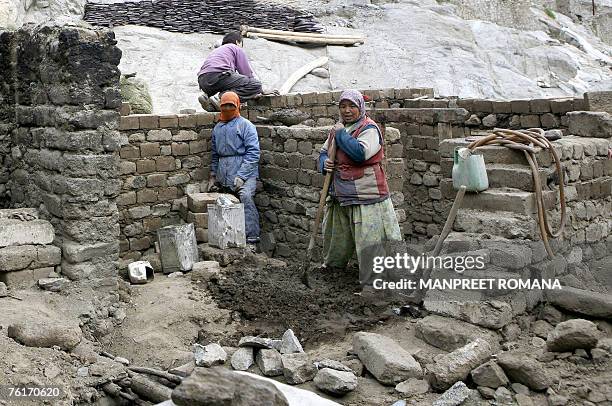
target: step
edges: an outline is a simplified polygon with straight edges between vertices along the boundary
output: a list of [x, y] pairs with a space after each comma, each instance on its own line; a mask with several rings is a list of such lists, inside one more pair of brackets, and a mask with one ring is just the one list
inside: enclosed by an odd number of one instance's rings
[[[486, 163], [517, 164], [528, 166], [528, 163], [524, 154], [522, 151], [512, 149], [507, 147], [494, 145], [488, 145], [477, 148], [477, 154], [482, 154]], [[443, 158], [453, 159], [455, 147], [465, 147], [473, 141], [468, 141], [464, 138], [455, 138], [442, 141], [440, 144], [440, 156]], [[476, 139], [483, 137], [469, 137]], [[536, 148], [537, 151], [541, 151], [540, 148]]]
[[[534, 185], [532, 172], [529, 166], [513, 164], [487, 164], [486, 167], [489, 184], [489, 188], [503, 188], [503, 187], [519, 189], [525, 191], [534, 191]], [[547, 182], [548, 174], [553, 172], [547, 169], [539, 168], [539, 174], [543, 190], [547, 189]]]
[[528, 215], [515, 213], [507, 211], [486, 212], [481, 210], [461, 208], [458, 212], [454, 225], [454, 230], [472, 233], [485, 234], [511, 239], [519, 238], [533, 240], [540, 240], [538, 225], [536, 219]]
[[[473, 193], [469, 192], [465, 194], [462, 204], [462, 208], [469, 209], [478, 209], [491, 212], [500, 211], [507, 211], [520, 214], [525, 214], [529, 215], [537, 212], [535, 193], [512, 188], [491, 188], [479, 193]], [[544, 203], [545, 210], [550, 210], [556, 207], [558, 193], [554, 191], [543, 191]]]

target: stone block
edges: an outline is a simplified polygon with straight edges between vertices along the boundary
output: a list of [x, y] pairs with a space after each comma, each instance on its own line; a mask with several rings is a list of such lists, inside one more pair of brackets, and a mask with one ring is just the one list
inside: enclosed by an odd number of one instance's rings
[[209, 214], [207, 213], [196, 213], [189, 211], [187, 214], [186, 221], [190, 223], [193, 223], [196, 228], [200, 228], [207, 229], [208, 227], [208, 218]]
[[159, 127], [162, 128], [174, 128], [178, 127], [178, 119], [177, 115], [160, 115], [159, 118]]
[[596, 92], [589, 92], [585, 93], [585, 98], [588, 111], [606, 112], [612, 114], [612, 91], [598, 91]]
[[87, 244], [81, 244], [69, 241], [65, 241], [63, 245], [63, 257], [69, 262], [75, 264], [94, 259], [111, 257], [119, 253], [118, 242]]
[[16, 219], [12, 219], [0, 218], [0, 248], [12, 245], [42, 245], [51, 244], [55, 236], [53, 226], [48, 221], [42, 220], [37, 220], [23, 221]]
[[530, 111], [530, 104], [529, 100], [513, 100], [512, 102], [511, 100], [512, 113], [523, 114], [529, 113]]
[[170, 156], [161, 156], [159, 157], [155, 157], [154, 162], [155, 160], [155, 167], [157, 171], [162, 172], [167, 172], [174, 171], [176, 168], [176, 162], [174, 157]]
[[0, 282], [5, 283], [10, 289], [19, 289], [28, 288], [36, 285], [38, 280], [43, 278], [47, 278], [51, 273], [55, 271], [55, 267], [45, 267], [41, 268], [27, 269], [9, 272], [0, 272]]
[[551, 109], [552, 113], [559, 114], [565, 114], [568, 112], [573, 111], [572, 100], [570, 99], [558, 99], [556, 100], [552, 100], [550, 101]]
[[569, 121], [569, 134], [585, 137], [606, 138], [612, 137], [612, 116], [610, 113], [602, 112], [595, 112], [575, 111], [567, 114]]
[[129, 145], [125, 145], [127, 146], [123, 146], [120, 150], [120, 157], [123, 159], [135, 159], [140, 158], [140, 151], [138, 147], [137, 146]]
[[147, 141], [152, 142], [166, 141], [170, 141], [172, 139], [172, 135], [170, 131], [166, 129], [162, 129], [160, 130], [151, 130], [147, 132], [147, 136], [146, 137]]
[[124, 130], [139, 129], [140, 127], [139, 121], [138, 117], [134, 115], [129, 115], [131, 116], [121, 116], [120, 120], [119, 127], [120, 130]]
[[526, 129], [533, 128], [537, 128], [541, 126], [539, 115], [535, 114], [524, 114], [520, 116], [520, 123], [522, 128]]
[[546, 292], [546, 298], [552, 304], [566, 310], [596, 318], [612, 318], [612, 297], [608, 294], [599, 293], [571, 287], [565, 286], [560, 290], [551, 289]]
[[179, 113], [178, 118], [178, 123], [180, 128], [191, 128], [196, 127], [197, 123], [197, 117], [193, 114], [184, 115]]
[[551, 377], [547, 371], [543, 366], [541, 362], [530, 356], [513, 352], [505, 352], [498, 355], [498, 362], [511, 381], [523, 384], [534, 390], [540, 391], [549, 387], [552, 383]]
[[145, 115], [137, 115], [139, 119], [140, 130], [141, 129], [154, 129], [159, 128], [159, 116], [151, 114], [147, 114]]
[[423, 372], [421, 367], [411, 355], [392, 339], [388, 337], [372, 333], [360, 332], [353, 335], [353, 349], [357, 354], [359, 358], [370, 373], [375, 376], [378, 381], [386, 385], [394, 385], [407, 379], [421, 377]]
[[530, 100], [530, 111], [533, 113], [547, 113], [551, 111], [550, 100], [546, 99], [532, 99], [534, 100]]
[[158, 142], [146, 142], [140, 144], [140, 156], [144, 158], [146, 157], [155, 156], [159, 156], [160, 154], [160, 146]]
[[173, 142], [172, 145], [172, 154], [176, 156], [180, 156], [189, 155], [189, 144], [187, 143], [181, 143]]
[[153, 172], [156, 170], [156, 160], [146, 159], [144, 160], [138, 160], [136, 163], [137, 171], [139, 174], [143, 174]]
[[246, 247], [244, 207], [242, 203], [234, 203], [230, 206], [223, 206], [216, 204], [208, 206], [209, 219], [208, 224], [208, 234], [209, 244], [214, 247], [225, 249], [229, 247]]
[[434, 346], [443, 350], [451, 352], [469, 343], [477, 338], [481, 338], [489, 342], [493, 348], [498, 348], [499, 337], [496, 334], [489, 330], [475, 326], [469, 323], [454, 319], [435, 315], [431, 315], [419, 320], [416, 325], [415, 336]]
[[281, 356], [282, 360], [282, 368], [283, 374], [288, 384], [294, 385], [303, 383], [314, 379], [317, 373], [317, 369], [307, 353], [294, 353], [292, 354], [286, 354]]

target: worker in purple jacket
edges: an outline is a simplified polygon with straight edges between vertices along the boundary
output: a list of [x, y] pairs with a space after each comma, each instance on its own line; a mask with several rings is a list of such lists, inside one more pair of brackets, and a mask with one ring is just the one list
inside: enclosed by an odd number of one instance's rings
[[238, 31], [232, 31], [225, 35], [222, 41], [222, 45], [211, 52], [204, 62], [198, 74], [198, 81], [200, 89], [206, 94], [198, 98], [204, 109], [210, 111], [219, 111], [219, 100], [222, 93], [226, 91], [233, 91], [239, 96], [241, 101], [252, 99], [262, 93], [262, 85], [251, 68], [246, 54], [242, 48], [242, 34]]

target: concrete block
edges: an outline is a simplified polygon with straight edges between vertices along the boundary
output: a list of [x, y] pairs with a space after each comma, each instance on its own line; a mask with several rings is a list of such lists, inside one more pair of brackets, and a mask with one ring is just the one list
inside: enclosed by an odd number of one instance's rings
[[37, 220], [23, 221], [16, 219], [4, 219], [0, 218], [0, 247], [4, 247], [12, 245], [42, 245], [51, 244], [55, 236], [53, 226], [48, 221], [36, 219]]
[[208, 234], [209, 244], [214, 247], [225, 249], [229, 247], [246, 247], [245, 223], [244, 208], [243, 203], [233, 203], [233, 205], [223, 206], [216, 204], [208, 206], [209, 219], [208, 224]]

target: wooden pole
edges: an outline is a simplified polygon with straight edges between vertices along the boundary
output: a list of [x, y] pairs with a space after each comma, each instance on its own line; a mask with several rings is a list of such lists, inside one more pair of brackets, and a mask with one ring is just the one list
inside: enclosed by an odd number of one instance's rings
[[350, 35], [345, 35], [323, 34], [303, 32], [289, 31], [266, 29], [259, 28], [247, 26], [241, 26], [242, 35], [246, 35], [248, 33], [256, 33], [289, 36], [307, 37], [316, 38], [343, 39], [355, 40], [358, 41], [365, 42], [365, 38], [360, 36]]
[[322, 66], [328, 63], [328, 58], [325, 56], [317, 59], [303, 66], [294, 72], [283, 84], [279, 90], [280, 95], [289, 93], [292, 87], [304, 76], [310, 72], [314, 69]]
[[246, 36], [249, 38], [253, 37], [257, 37], [266, 39], [279, 41], [286, 42], [295, 42], [315, 44], [328, 45], [353, 45], [364, 42], [363, 38], [353, 39], [344, 39], [342, 38], [338, 39], [326, 37], [317, 37], [295, 36], [280, 35], [276, 34], [253, 33], [249, 32]]

